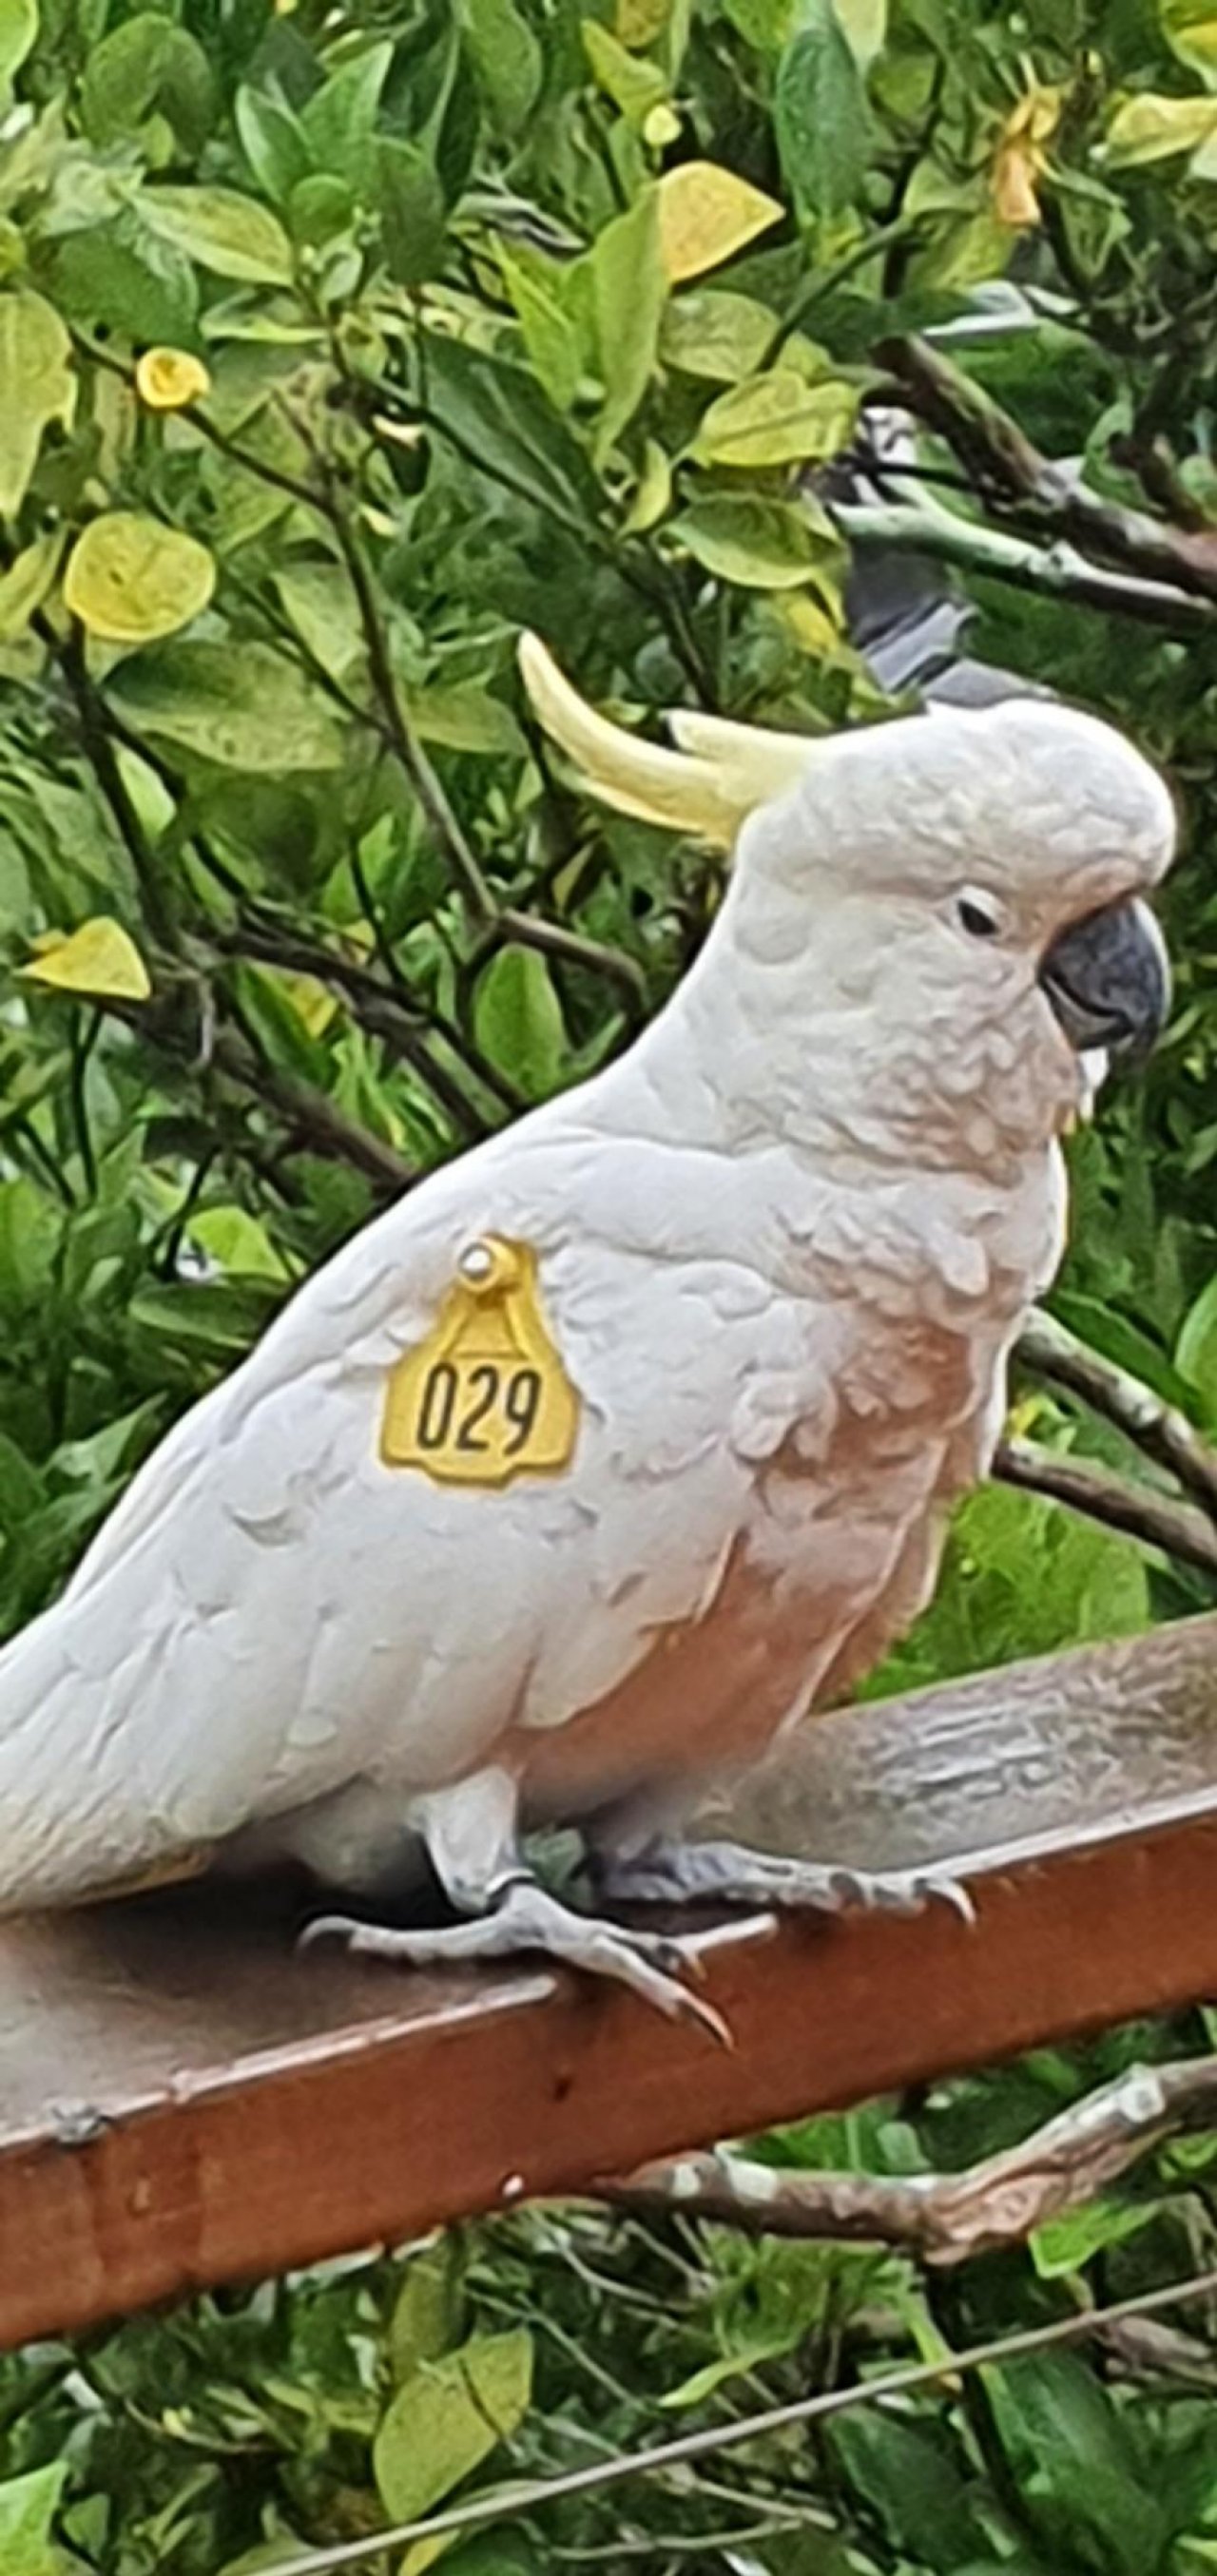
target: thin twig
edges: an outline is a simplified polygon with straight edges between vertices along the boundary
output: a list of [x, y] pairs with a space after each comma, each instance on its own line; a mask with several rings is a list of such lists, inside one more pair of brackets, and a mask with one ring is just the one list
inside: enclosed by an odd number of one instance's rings
[[984, 2159], [962, 2172], [893, 2177], [774, 2168], [716, 2151], [658, 2162], [601, 2187], [601, 2196], [615, 2205], [715, 2221], [753, 2235], [877, 2242], [900, 2248], [931, 2264], [953, 2266], [983, 2251], [1023, 2242], [1037, 2227], [1091, 2200], [1149, 2149], [1178, 2131], [1206, 2126], [1217, 2117], [1217, 2055], [1160, 2066], [1132, 2068], [1045, 2124], [1019, 2145]]
[[1079, 1339], [1053, 1317], [1037, 1311], [1020, 1336], [1015, 1356], [1033, 1373], [1067, 1389], [1117, 1428], [1150, 1459], [1173, 1475], [1213, 1519], [1217, 1519], [1217, 1452], [1178, 1408], [1168, 1403], [1138, 1378]]
[[418, 739], [406, 722], [377, 598], [359, 539], [331, 481], [325, 511], [343, 557], [356, 600], [367, 651], [369, 672], [387, 739], [409, 781], [435, 837], [465, 895], [475, 920], [492, 922], [496, 914], [495, 898], [439, 779]]
[[1211, 1575], [1217, 1575], [1217, 1527], [1206, 1511], [1139, 1485], [1135, 1486], [1088, 1461], [1064, 1456], [1022, 1439], [1008, 1439], [999, 1445], [991, 1472], [999, 1480], [1057, 1501], [1086, 1516]]
[[625, 953], [552, 920], [507, 907], [498, 917], [489, 946], [496, 947], [512, 943], [527, 947], [613, 981], [627, 998], [635, 1024], [646, 1012], [646, 984], [641, 968]]
[[925, 216], [903, 213], [875, 229], [826, 267], [816, 270], [796, 294], [758, 362], [762, 369], [772, 367], [789, 340], [802, 326], [812, 311], [872, 260], [911, 239], [924, 228]]
[[340, 1161], [361, 1172], [382, 1196], [397, 1197], [419, 1177], [388, 1143], [347, 1117], [328, 1094], [290, 1078], [268, 1062], [249, 1037], [237, 1006], [231, 1005], [238, 1026], [221, 1029], [214, 1040], [214, 1062], [218, 1070], [259, 1101], [271, 1107], [288, 1128], [296, 1143], [327, 1159]]
[[87, 665], [82, 630], [74, 626], [66, 638], [59, 637], [40, 613], [32, 622], [55, 659], [75, 707], [82, 744], [123, 845], [128, 853], [150, 930], [155, 940], [170, 945], [173, 928], [168, 894], [116, 758], [109, 730], [108, 712], [95, 687]]
[[486, 2526], [566, 2498], [610, 2489], [636, 2477], [669, 2469], [745, 2443], [931, 2387], [956, 2383], [962, 2374], [1083, 2341], [1135, 2317], [1154, 2315], [1191, 2300], [1217, 2294], [1217, 2266], [1110, 2305], [1077, 2311], [1043, 2326], [989, 2339], [960, 2352], [898, 2368], [861, 2383], [825, 2390], [777, 2407], [702, 2428], [640, 2452], [601, 2461], [551, 2479], [525, 2480], [446, 2509], [426, 2519], [399, 2524], [363, 2538], [305, 2554], [291, 2562], [292, 2576], [332, 2576], [333, 2571], [357, 2566], [405, 2543]]

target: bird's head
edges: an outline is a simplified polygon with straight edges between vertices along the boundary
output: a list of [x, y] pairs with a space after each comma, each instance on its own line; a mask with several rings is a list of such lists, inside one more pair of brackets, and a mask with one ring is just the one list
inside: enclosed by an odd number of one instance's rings
[[1145, 1051], [1161, 1029], [1170, 998], [1165, 946], [1145, 899], [1170, 864], [1176, 830], [1171, 798], [1156, 772], [1115, 729], [1055, 702], [1017, 697], [980, 709], [945, 708], [822, 739], [787, 735], [685, 712], [669, 718], [674, 750], [634, 736], [587, 709], [534, 638], [525, 639], [520, 658], [537, 715], [602, 799], [626, 811], [735, 850], [737, 940], [778, 967], [816, 961], [816, 1002], [843, 1026], [854, 1002], [883, 1027], [908, 1030], [923, 1069], [939, 1060], [942, 1080], [959, 1096], [987, 1092], [1016, 1049], [1025, 1072], [1032, 1058], [1052, 1125], [1062, 1123], [1084, 1098], [1110, 1055]]

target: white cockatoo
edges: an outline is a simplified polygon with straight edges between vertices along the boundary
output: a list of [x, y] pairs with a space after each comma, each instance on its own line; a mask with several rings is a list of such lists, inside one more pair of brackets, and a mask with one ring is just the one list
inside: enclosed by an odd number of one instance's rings
[[814, 1906], [917, 1901], [933, 1880], [875, 1877], [679, 1837], [682, 1811], [870, 1668], [928, 1600], [949, 1505], [988, 1467], [1003, 1413], [1007, 1353], [1062, 1253], [1066, 1194], [1058, 1138], [1085, 1102], [1108, 1051], [1146, 1042], [1161, 1025], [1169, 988], [1161, 939], [1143, 901], [1172, 855], [1173, 809], [1160, 778], [1117, 732], [1083, 714], [1033, 700], [923, 714], [814, 742], [682, 713], [671, 750], [619, 730], [583, 704], [533, 638], [522, 663], [536, 712], [594, 790], [621, 809], [734, 848], [725, 895], [699, 958], [670, 1003], [620, 1060], [439, 1172], [367, 1227], [298, 1292], [247, 1359], [169, 1433], [89, 1549], [63, 1596], [0, 1655], [0, 1903], [9, 1913], [58, 1905], [146, 1874], [288, 1856], [366, 1901], [422, 1846], [460, 1922], [422, 1930], [329, 1920], [358, 1950], [429, 1963], [536, 1950], [626, 1982], [667, 2011], [696, 2010], [677, 1944], [562, 1903], [527, 1867], [520, 1835], [547, 1822], [581, 1829], [600, 1903], [697, 1898]]

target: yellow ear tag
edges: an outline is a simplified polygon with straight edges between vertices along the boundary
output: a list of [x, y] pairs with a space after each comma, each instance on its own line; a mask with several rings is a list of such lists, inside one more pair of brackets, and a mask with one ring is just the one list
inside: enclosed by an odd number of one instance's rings
[[419, 1468], [435, 1481], [502, 1487], [518, 1474], [555, 1473], [569, 1462], [579, 1425], [579, 1399], [546, 1326], [539, 1295], [535, 1254], [528, 1246], [487, 1235], [467, 1246], [431, 1331], [392, 1371], [381, 1430], [380, 1455], [386, 1465]]

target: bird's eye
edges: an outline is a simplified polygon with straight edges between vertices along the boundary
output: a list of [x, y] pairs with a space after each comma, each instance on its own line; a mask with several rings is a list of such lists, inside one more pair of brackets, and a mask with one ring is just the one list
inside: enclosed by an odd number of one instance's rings
[[961, 927], [972, 936], [980, 938], [994, 938], [1000, 935], [1003, 926], [1001, 917], [991, 900], [984, 896], [970, 892], [959, 896], [956, 906], [956, 914]]

